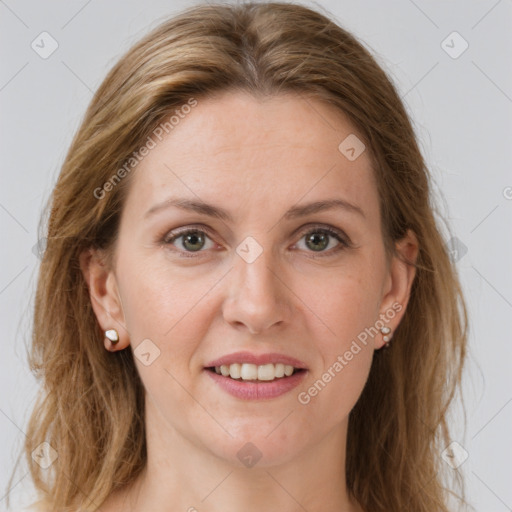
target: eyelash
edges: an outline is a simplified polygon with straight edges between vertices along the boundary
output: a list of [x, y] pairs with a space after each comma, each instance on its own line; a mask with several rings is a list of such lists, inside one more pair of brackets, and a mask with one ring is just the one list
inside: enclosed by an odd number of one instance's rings
[[[344, 249], [352, 247], [352, 245], [348, 238], [344, 233], [328, 226], [319, 226], [311, 226], [307, 231], [303, 231], [299, 239], [300, 241], [304, 236], [316, 233], [320, 233], [328, 235], [336, 239], [339, 243], [336, 247], [324, 252], [323, 251], [314, 256], [314, 251], [307, 251], [313, 253], [310, 257], [314, 259], [328, 257], [333, 255]], [[172, 245], [172, 243], [181, 237], [188, 234], [199, 233], [207, 235], [209, 238], [213, 238], [213, 236], [209, 229], [202, 226], [198, 227], [189, 226], [189, 227], [176, 231], [168, 233], [160, 240], [160, 243], [165, 246]], [[200, 257], [198, 253], [205, 252], [204, 250], [195, 251], [183, 251], [176, 249], [182, 257]]]

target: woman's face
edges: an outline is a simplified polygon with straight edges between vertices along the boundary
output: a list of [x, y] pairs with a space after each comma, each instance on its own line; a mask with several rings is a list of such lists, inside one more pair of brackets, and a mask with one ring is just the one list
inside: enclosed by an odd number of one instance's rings
[[[285, 94], [261, 101], [246, 94], [232, 92], [201, 100], [147, 154], [130, 177], [132, 181], [122, 215], [113, 271], [108, 277], [106, 307], [122, 326], [120, 347], [129, 343], [147, 394], [147, 423], [166, 439], [178, 440], [239, 465], [256, 461], [261, 466], [285, 462], [344, 437], [349, 413], [362, 393], [375, 351], [383, 345], [382, 334], [375, 331], [384, 324], [395, 330], [404, 311], [412, 278], [411, 269], [394, 259], [387, 266], [380, 224], [379, 199], [368, 156], [353, 127], [341, 113], [315, 100]], [[301, 368], [291, 376], [281, 377], [284, 365]], [[102, 328], [117, 327], [114, 322], [101, 319]], [[337, 206], [321, 207], [318, 203], [338, 201]], [[217, 374], [214, 367], [224, 364], [223, 373]]]

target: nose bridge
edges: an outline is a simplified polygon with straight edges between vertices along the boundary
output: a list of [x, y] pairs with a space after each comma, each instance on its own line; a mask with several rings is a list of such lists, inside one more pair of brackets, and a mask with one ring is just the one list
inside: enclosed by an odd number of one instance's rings
[[245, 324], [252, 332], [259, 332], [285, 319], [283, 288], [272, 249], [264, 246], [251, 237], [247, 237], [236, 249], [231, 277], [229, 296], [224, 309], [224, 314], [226, 321]]
[[[238, 257], [235, 265], [237, 270], [237, 275], [240, 280], [239, 287], [243, 287], [253, 295], [257, 297], [261, 295], [274, 295], [276, 283], [276, 273], [273, 269], [275, 264], [271, 248], [264, 248], [259, 255], [253, 255], [254, 259], [246, 259], [237, 252]], [[250, 252], [253, 253], [255, 249], [251, 247]]]

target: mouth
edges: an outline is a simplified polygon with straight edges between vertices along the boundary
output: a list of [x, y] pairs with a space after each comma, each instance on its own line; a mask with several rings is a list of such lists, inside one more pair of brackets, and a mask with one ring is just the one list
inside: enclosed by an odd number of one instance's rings
[[209, 377], [225, 392], [238, 399], [245, 400], [263, 400], [272, 399], [288, 393], [302, 382], [308, 373], [308, 369], [302, 361], [280, 353], [269, 353], [259, 354], [249, 351], [241, 351], [223, 356], [206, 364], [204, 368], [205, 374]]
[[284, 380], [294, 375], [307, 371], [303, 368], [298, 368], [291, 365], [280, 363], [275, 364], [270, 363], [259, 365], [248, 363], [231, 363], [233, 364], [207, 367], [206, 370], [230, 379], [241, 382], [271, 382], [280, 380]]

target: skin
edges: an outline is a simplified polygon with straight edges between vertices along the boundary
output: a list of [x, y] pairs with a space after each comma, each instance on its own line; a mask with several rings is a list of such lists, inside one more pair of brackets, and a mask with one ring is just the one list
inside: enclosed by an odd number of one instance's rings
[[[356, 130], [344, 115], [318, 101], [286, 93], [262, 101], [239, 91], [204, 99], [142, 161], [133, 175], [123, 212], [112, 267], [108, 268], [100, 252], [88, 251], [82, 255], [81, 263], [101, 329], [117, 328], [121, 339], [114, 347], [105, 339], [106, 350], [133, 350], [147, 338], [161, 351], [149, 367], [134, 358], [146, 392], [148, 465], [134, 485], [113, 494], [100, 509], [104, 512], [121, 510], [246, 511], [363, 511], [350, 497], [344, 484], [348, 416], [363, 390], [375, 352], [385, 344], [380, 333], [371, 338], [337, 375], [305, 406], [298, 401], [298, 393], [305, 391], [349, 348], [359, 333], [371, 326], [397, 302], [403, 307], [387, 324], [394, 332], [405, 311], [416, 269], [399, 258], [386, 259], [380, 224], [378, 193], [367, 150], [351, 162], [338, 149], [339, 143]], [[245, 401], [227, 394], [205, 373], [204, 366], [218, 357], [241, 350], [261, 354], [275, 351], [305, 361], [309, 371], [300, 387], [271, 400]], [[146, 211], [171, 196], [198, 199], [226, 208], [233, 217], [233, 223], [168, 206], [145, 218]], [[363, 209], [364, 216], [344, 209], [332, 209], [285, 221], [283, 214], [293, 206], [339, 197]], [[160, 240], [170, 231], [190, 226], [210, 228], [200, 252], [191, 251], [182, 237], [167, 245]], [[317, 224], [343, 231], [352, 244], [335, 252], [340, 243], [330, 235], [320, 252], [305, 236]], [[252, 236], [264, 251], [250, 264], [235, 251], [247, 236]], [[247, 442], [252, 442], [263, 455], [253, 468], [244, 467], [236, 454]], [[418, 244], [413, 232], [396, 245], [398, 253], [411, 262], [417, 259]], [[191, 247], [202, 247], [196, 240]]]

